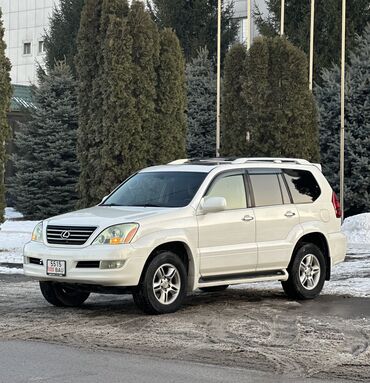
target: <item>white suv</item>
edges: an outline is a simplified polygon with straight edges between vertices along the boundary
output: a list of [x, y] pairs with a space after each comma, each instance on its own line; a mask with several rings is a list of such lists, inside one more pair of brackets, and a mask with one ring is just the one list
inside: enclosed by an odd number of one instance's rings
[[289, 297], [300, 299], [314, 298], [322, 290], [325, 280], [329, 280], [332, 267], [345, 259], [346, 241], [341, 229], [341, 211], [335, 194], [320, 170], [320, 166], [300, 159], [241, 158], [238, 159], [179, 160], [167, 165], [151, 167], [140, 171], [126, 180], [97, 206], [47, 219], [36, 226], [31, 241], [24, 248], [24, 274], [40, 280], [41, 291], [46, 300], [55, 306], [80, 306], [92, 292], [113, 293], [132, 293], [136, 304], [145, 312], [155, 314], [173, 312], [179, 308], [187, 293], [199, 289], [203, 291], [220, 291], [234, 284], [259, 281], [281, 281], [284, 290]]

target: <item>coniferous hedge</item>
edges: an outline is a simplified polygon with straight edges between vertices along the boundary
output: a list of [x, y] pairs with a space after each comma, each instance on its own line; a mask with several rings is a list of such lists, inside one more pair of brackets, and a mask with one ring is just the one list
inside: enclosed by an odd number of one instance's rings
[[11, 65], [9, 59], [5, 55], [6, 45], [4, 41], [4, 30], [2, 20], [2, 14], [0, 8], [0, 222], [3, 222], [5, 203], [4, 172], [6, 156], [5, 151], [5, 142], [9, 137], [9, 129], [7, 115], [9, 109], [11, 96], [12, 93], [10, 79], [10, 73]]
[[127, 0], [94, 0], [86, 2], [81, 19], [81, 25], [78, 37], [78, 51], [76, 63], [79, 86], [78, 98], [79, 105], [78, 155], [81, 171], [78, 187], [81, 208], [100, 202], [101, 198], [132, 173], [146, 166], [173, 160], [184, 155], [185, 139], [185, 106], [184, 67], [182, 53], [177, 37], [171, 31], [160, 31], [141, 1], [134, 0], [130, 6]]
[[271, 38], [261, 37], [256, 39], [254, 43], [246, 55], [243, 66], [240, 47], [230, 51], [226, 61], [224, 94], [222, 150], [224, 155], [290, 157], [303, 158], [314, 161], [319, 161], [319, 149], [317, 115], [314, 97], [308, 88], [308, 70], [307, 59], [304, 53], [289, 42], [284, 38], [279, 37]]

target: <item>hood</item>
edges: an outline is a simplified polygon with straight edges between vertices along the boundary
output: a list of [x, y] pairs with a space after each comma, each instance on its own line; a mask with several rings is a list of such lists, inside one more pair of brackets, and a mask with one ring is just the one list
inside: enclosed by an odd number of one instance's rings
[[117, 224], [135, 222], [139, 223], [145, 218], [167, 213], [169, 209], [174, 210], [174, 208], [142, 207], [130, 207], [124, 206], [120, 207], [98, 206], [89, 208], [53, 217], [47, 220], [47, 224], [51, 225], [70, 226], [92, 226], [105, 227]]

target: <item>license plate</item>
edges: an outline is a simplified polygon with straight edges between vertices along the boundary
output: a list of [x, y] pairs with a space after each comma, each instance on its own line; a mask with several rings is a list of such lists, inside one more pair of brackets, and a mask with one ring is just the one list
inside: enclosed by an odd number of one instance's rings
[[56, 276], [66, 276], [66, 261], [56, 260], [47, 260], [47, 262], [46, 271], [47, 275]]

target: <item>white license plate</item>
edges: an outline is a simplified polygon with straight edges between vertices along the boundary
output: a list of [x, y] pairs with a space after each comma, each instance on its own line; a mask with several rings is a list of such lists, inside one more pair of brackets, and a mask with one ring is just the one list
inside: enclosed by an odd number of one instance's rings
[[56, 260], [47, 260], [47, 262], [46, 271], [47, 275], [56, 276], [66, 276], [66, 261]]

